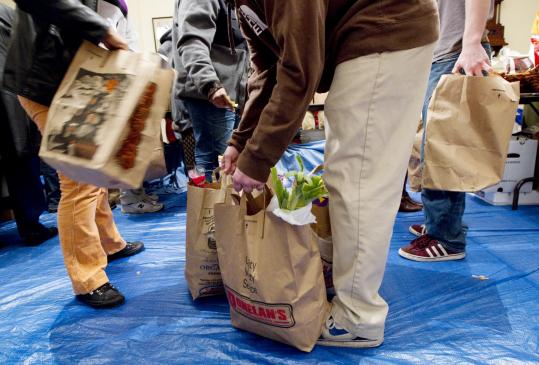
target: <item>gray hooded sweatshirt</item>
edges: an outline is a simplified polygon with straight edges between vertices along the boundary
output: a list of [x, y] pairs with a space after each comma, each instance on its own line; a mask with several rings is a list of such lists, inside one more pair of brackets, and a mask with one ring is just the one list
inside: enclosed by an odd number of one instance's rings
[[173, 33], [173, 44], [177, 45], [174, 54], [174, 64], [178, 75], [175, 85], [176, 96], [182, 98], [192, 98], [208, 100], [208, 93], [211, 89], [223, 86], [231, 98], [241, 106], [245, 103], [249, 61], [247, 45], [241, 34], [235, 13], [232, 12], [230, 21], [232, 28], [229, 35], [227, 19], [228, 15], [228, 7], [225, 0], [176, 0]]

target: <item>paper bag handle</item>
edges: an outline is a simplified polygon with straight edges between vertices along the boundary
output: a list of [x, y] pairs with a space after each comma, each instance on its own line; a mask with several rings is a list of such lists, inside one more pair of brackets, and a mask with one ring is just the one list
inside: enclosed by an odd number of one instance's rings
[[[271, 190], [267, 184], [265, 184], [263, 192], [263, 207], [261, 212], [263, 212], [261, 221], [258, 228], [259, 238], [264, 238], [265, 225], [266, 221], [267, 207], [267, 194], [271, 192]], [[245, 218], [247, 215], [247, 200], [254, 200], [254, 196], [250, 193], [242, 193], [240, 201], [240, 211], [245, 220]]]
[[309, 174], [310, 175], [314, 175], [324, 170], [325, 169], [324, 164], [320, 164], [314, 168]]

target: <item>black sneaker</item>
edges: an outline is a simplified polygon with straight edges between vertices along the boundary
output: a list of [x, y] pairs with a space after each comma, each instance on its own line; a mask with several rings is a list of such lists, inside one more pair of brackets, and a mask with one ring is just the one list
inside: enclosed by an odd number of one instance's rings
[[120, 251], [118, 252], [108, 256], [108, 262], [111, 262], [118, 259], [135, 255], [143, 251], [144, 249], [144, 244], [141, 242], [127, 242], [126, 247]]
[[115, 288], [109, 283], [107, 283], [87, 294], [81, 295], [77, 295], [76, 298], [80, 301], [92, 307], [97, 308], [103, 308], [112, 307], [123, 304], [125, 300], [124, 296]]
[[25, 244], [29, 246], [35, 246], [39, 245], [48, 240], [58, 235], [58, 229], [55, 227], [46, 227], [40, 224], [32, 233], [28, 233], [21, 237]]

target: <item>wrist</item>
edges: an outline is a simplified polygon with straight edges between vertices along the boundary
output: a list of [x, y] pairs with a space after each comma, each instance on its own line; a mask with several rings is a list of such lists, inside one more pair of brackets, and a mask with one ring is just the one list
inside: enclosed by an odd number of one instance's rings
[[220, 82], [216, 81], [211, 81], [204, 86], [203, 90], [202, 90], [204, 95], [205, 95], [210, 99], [219, 89], [223, 88], [223, 86]]
[[471, 37], [467, 39], [464, 39], [462, 44], [463, 48], [470, 48], [477, 47], [481, 47], [481, 45], [482, 37]]

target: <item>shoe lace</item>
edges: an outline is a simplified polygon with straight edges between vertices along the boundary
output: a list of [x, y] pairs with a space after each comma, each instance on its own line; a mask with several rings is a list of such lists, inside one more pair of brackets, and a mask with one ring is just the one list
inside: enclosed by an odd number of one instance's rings
[[113, 290], [115, 289], [113, 285], [109, 283], [107, 283], [105, 284], [91, 292], [90, 293], [90, 294], [94, 294], [95, 293], [101, 296], [102, 295], [109, 290], [113, 289]]
[[329, 329], [333, 329], [337, 326], [335, 326], [335, 321], [333, 317], [331, 316], [327, 319], [326, 324], [327, 328]]
[[415, 246], [418, 248], [422, 249], [426, 248], [430, 246], [434, 240], [433, 238], [427, 235], [423, 235], [415, 240], [414, 246]]

